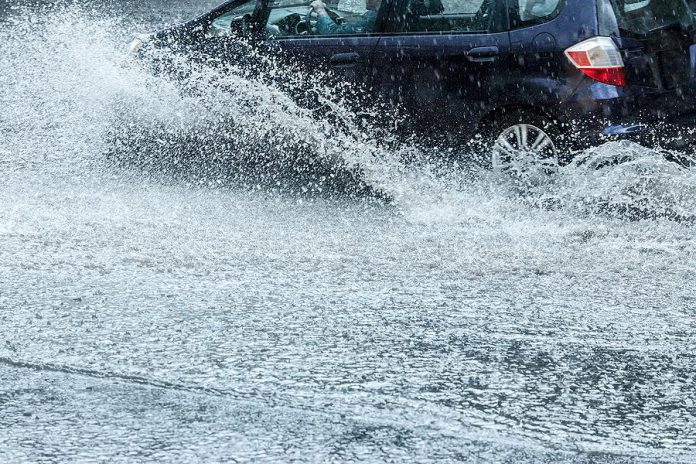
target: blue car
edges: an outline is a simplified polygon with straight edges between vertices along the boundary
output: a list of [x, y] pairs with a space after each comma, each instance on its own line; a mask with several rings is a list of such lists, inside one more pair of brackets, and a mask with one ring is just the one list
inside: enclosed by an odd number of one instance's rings
[[646, 143], [658, 139], [679, 149], [690, 146], [696, 103], [696, 25], [687, 0], [333, 0], [308, 2], [301, 0], [232, 0], [185, 24], [136, 39], [132, 45], [132, 54], [145, 57], [151, 50], [164, 47], [180, 51], [205, 50], [219, 61], [238, 60], [229, 45], [243, 35], [267, 53], [275, 53], [313, 69], [327, 70], [340, 79], [352, 82], [370, 96], [401, 108], [407, 116], [403, 131], [460, 143], [478, 140], [485, 146], [489, 165], [499, 171], [511, 170], [530, 160], [550, 170], [562, 162], [566, 153], [617, 138], [629, 138]]

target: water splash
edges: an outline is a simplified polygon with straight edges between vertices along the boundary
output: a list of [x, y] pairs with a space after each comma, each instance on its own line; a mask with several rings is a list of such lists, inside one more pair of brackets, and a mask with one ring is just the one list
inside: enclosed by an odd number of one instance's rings
[[[245, 66], [228, 66], [222, 69], [175, 57], [187, 78], [181, 82], [153, 75], [127, 57], [124, 49], [129, 37], [143, 26], [73, 6], [37, 12], [25, 10], [8, 18], [0, 33], [9, 53], [0, 56], [2, 100], [6, 110], [0, 115], [3, 131], [8, 134], [3, 151], [10, 154], [2, 159], [10, 170], [50, 161], [68, 173], [85, 165], [103, 164], [108, 155], [116, 154], [121, 164], [135, 165], [157, 175], [185, 174], [190, 182], [205, 185], [235, 184], [285, 188], [302, 192], [336, 190], [383, 195], [407, 208], [428, 208], [428, 204], [447, 202], [456, 209], [458, 197], [477, 204], [493, 198], [502, 203], [519, 204], [621, 218], [667, 218], [681, 220], [695, 217], [694, 170], [670, 163], [660, 153], [631, 144], [609, 144], [582, 154], [545, 186], [522, 190], [479, 169], [465, 146], [457, 153], [449, 149], [419, 146], [410, 142], [394, 142], [387, 130], [368, 124], [345, 103], [353, 90], [346, 85], [336, 87], [320, 84], [322, 79], [308, 80], [300, 71], [249, 51], [257, 68], [253, 73]], [[290, 95], [294, 86], [320, 96], [328, 111], [320, 115], [300, 105]], [[383, 109], [370, 108], [374, 117]]]
[[539, 196], [539, 200], [566, 209], [588, 214], [605, 214], [613, 217], [633, 219], [653, 219], [664, 218], [681, 221], [694, 221], [696, 217], [696, 171], [672, 161], [674, 154], [646, 148], [631, 142], [609, 143], [581, 154], [569, 165], [563, 169], [553, 183]]

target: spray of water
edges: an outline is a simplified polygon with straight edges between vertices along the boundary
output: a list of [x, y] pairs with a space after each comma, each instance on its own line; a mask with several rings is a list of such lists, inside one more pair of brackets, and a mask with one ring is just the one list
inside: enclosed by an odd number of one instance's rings
[[[532, 188], [521, 187], [477, 168], [465, 146], [455, 151], [394, 142], [387, 131], [366, 123], [365, 118], [352, 112], [344, 100], [354, 95], [349, 87], [321, 84], [324, 79], [304, 76], [300, 71], [248, 51], [255, 65], [215, 67], [173, 56], [186, 78], [182, 81], [154, 75], [125, 56], [125, 44], [133, 33], [144, 26], [126, 23], [122, 18], [104, 17], [77, 7], [60, 7], [47, 11], [23, 10], [7, 18], [0, 31], [7, 50], [0, 58], [0, 96], [5, 108], [0, 117], [5, 138], [2, 158], [9, 171], [52, 162], [51, 168], [74, 174], [88, 165], [108, 168], [108, 159], [140, 168], [153, 175], [185, 175], [188, 181], [206, 185], [232, 184], [287, 188], [294, 191], [349, 191], [363, 195], [381, 195], [403, 205], [482, 203], [494, 198], [504, 204], [560, 209], [619, 217], [689, 219], [696, 215], [695, 171], [665, 160], [663, 154], [631, 144], [610, 144], [582, 154], [546, 184]], [[326, 111], [318, 113], [296, 103], [292, 89], [319, 96]], [[381, 108], [370, 108], [367, 112], [379, 119]]]

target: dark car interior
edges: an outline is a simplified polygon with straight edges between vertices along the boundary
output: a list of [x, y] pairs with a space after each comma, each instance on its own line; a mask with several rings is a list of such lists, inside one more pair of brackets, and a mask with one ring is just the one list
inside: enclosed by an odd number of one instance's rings
[[411, 0], [406, 8], [404, 31], [409, 32], [439, 32], [444, 31], [463, 32], [487, 31], [490, 23], [493, 0], [481, 0], [470, 2], [458, 2], [450, 0]]
[[[267, 37], [285, 37], [308, 36], [316, 35], [316, 23], [318, 18], [309, 5], [311, 0], [298, 1], [294, 0], [277, 0], [270, 3], [270, 10], [266, 27]], [[354, 21], [365, 11], [365, 2], [352, 0], [329, 0], [324, 2], [326, 6], [329, 17], [337, 24]]]

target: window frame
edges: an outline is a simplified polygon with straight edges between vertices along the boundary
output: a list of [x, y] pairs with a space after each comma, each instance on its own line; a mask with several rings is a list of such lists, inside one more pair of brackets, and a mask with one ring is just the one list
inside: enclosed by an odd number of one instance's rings
[[408, 3], [412, 0], [393, 0], [389, 14], [385, 19], [385, 34], [395, 36], [438, 36], [461, 35], [480, 35], [500, 33], [508, 31], [508, 16], [506, 0], [491, 0], [493, 5], [491, 21], [487, 30], [469, 31], [405, 31], [405, 13]]

